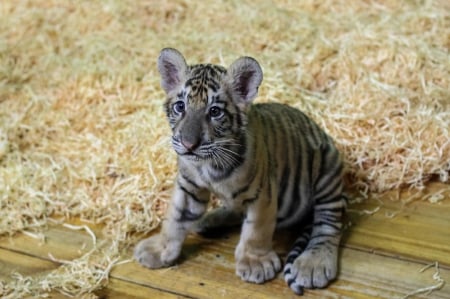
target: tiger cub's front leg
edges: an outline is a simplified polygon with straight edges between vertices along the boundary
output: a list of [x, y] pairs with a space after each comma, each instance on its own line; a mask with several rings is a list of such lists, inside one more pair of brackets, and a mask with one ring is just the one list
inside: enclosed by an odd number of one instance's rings
[[241, 237], [235, 251], [236, 265], [236, 274], [246, 281], [256, 283], [262, 283], [275, 277], [277, 273], [281, 268], [281, 263], [279, 258], [272, 247], [272, 239], [276, 224], [276, 198], [269, 198], [262, 196], [248, 205], [246, 216], [243, 222]]
[[192, 229], [196, 222], [202, 217], [205, 212], [210, 195], [207, 190], [201, 189], [189, 190], [177, 182], [175, 188], [170, 208], [169, 208], [166, 220], [163, 223], [161, 232], [159, 234], [143, 240], [137, 244], [134, 252], [134, 256], [137, 261], [144, 266], [150, 268], [158, 268], [167, 267], [173, 264], [180, 254], [182, 245], [188, 232]]

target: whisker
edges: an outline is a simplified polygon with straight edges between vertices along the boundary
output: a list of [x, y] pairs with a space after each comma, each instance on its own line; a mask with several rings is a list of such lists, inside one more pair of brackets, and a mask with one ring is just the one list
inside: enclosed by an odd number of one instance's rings
[[239, 160], [236, 157], [240, 156], [235, 152], [226, 148], [218, 147], [215, 153], [220, 155], [219, 156], [219, 157], [223, 162], [225, 164], [228, 166], [232, 166], [236, 164], [238, 164]]

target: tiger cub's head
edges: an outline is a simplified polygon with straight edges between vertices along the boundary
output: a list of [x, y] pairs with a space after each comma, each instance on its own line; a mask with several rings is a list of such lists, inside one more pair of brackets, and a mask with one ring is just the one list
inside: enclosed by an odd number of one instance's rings
[[216, 168], [229, 168], [239, 164], [245, 151], [245, 128], [247, 123], [246, 110], [256, 96], [263, 77], [262, 71], [257, 61], [249, 57], [242, 57], [233, 62], [227, 70], [219, 65], [206, 64], [188, 65], [181, 53], [174, 49], [166, 48], [161, 51], [158, 61], [158, 69], [161, 75], [161, 85], [167, 95], [165, 106], [167, 116], [173, 132], [172, 140], [173, 146], [180, 158], [192, 161], [209, 162]]

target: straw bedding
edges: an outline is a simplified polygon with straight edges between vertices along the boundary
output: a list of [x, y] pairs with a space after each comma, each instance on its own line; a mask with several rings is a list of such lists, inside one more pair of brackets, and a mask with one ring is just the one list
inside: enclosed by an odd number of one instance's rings
[[21, 231], [38, 236], [40, 231], [57, 219], [61, 221], [75, 217], [105, 226], [104, 235], [110, 243], [96, 246], [90, 254], [69, 262], [48, 276], [24, 278], [17, 274], [12, 283], [0, 282], [0, 295], [11, 297], [57, 290], [74, 295], [84, 294], [106, 284], [108, 271], [120, 260], [120, 252], [134, 241], [134, 232], [146, 233], [157, 227], [165, 210], [176, 170], [176, 158], [170, 148], [169, 128], [162, 110], [163, 97], [155, 62], [161, 47], [172, 46], [183, 52], [190, 63], [209, 62], [227, 65], [240, 55], [252, 55], [262, 64], [265, 76], [258, 101], [276, 101], [290, 104], [301, 109], [323, 126], [334, 138], [345, 156], [347, 186], [364, 194], [406, 187], [422, 189], [430, 179], [449, 183], [450, 161], [450, 6], [447, 1], [295, 1], [291, 0], [173, 1], [108, 1], [8, 0], [0, 3], [0, 234], [12, 235]]

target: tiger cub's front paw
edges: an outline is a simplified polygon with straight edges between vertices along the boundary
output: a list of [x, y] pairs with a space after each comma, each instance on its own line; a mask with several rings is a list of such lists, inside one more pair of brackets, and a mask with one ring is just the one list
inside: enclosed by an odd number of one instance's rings
[[154, 269], [159, 268], [171, 266], [178, 257], [181, 250], [181, 246], [176, 242], [170, 242], [161, 235], [156, 235], [149, 238], [143, 240], [139, 242], [135, 248], [134, 253], [134, 258], [142, 265], [148, 268]]
[[277, 254], [272, 250], [267, 253], [262, 255], [256, 254], [251, 254], [247, 253], [242, 255], [241, 257], [237, 257], [236, 264], [236, 273], [241, 279], [245, 281], [259, 284], [272, 279], [276, 276], [277, 272], [281, 269], [281, 263], [279, 258]]

